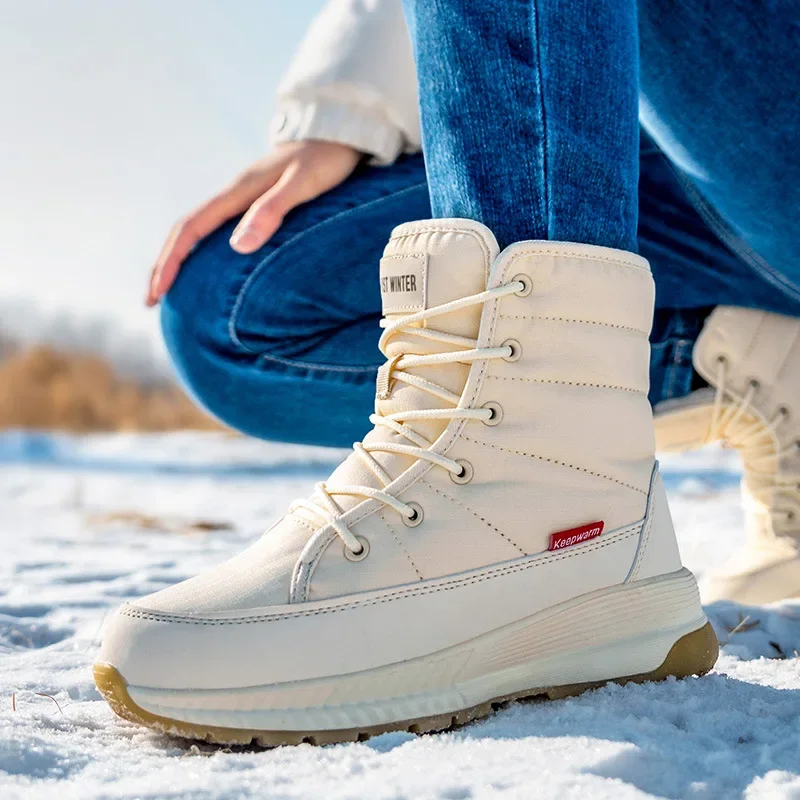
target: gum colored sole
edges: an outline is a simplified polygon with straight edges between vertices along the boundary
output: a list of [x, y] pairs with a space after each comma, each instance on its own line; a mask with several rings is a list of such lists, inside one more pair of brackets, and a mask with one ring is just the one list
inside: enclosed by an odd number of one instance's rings
[[175, 720], [148, 712], [136, 704], [130, 696], [125, 680], [116, 668], [109, 664], [97, 663], [94, 667], [94, 679], [98, 689], [116, 714], [127, 720], [185, 738], [218, 744], [237, 745], [257, 745], [267, 747], [308, 743], [317, 745], [361, 741], [383, 733], [401, 730], [416, 733], [438, 732], [458, 727], [489, 715], [494, 711], [516, 700], [537, 697], [556, 699], [574, 696], [609, 683], [623, 684], [663, 680], [671, 676], [679, 678], [704, 675], [713, 668], [718, 656], [718, 642], [710, 622], [703, 627], [684, 636], [674, 644], [663, 663], [651, 672], [597, 682], [533, 689], [503, 696], [458, 712], [361, 728], [317, 731], [264, 731], [201, 725]]

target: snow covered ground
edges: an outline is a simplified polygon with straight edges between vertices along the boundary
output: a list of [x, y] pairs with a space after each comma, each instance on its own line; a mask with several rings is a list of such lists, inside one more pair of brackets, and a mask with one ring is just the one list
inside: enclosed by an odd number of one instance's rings
[[[456, 732], [422, 737], [391, 733], [365, 743], [317, 748], [308, 745], [267, 751], [200, 748], [134, 726], [115, 718], [93, 687], [89, 670], [106, 616], [118, 603], [176, 582], [238, 551], [340, 459], [337, 451], [269, 445], [223, 435], [109, 436], [83, 438], [6, 433], [0, 439], [0, 798], [242, 798], [374, 798], [587, 797], [800, 798], [800, 603], [752, 609], [721, 603], [707, 609], [725, 647], [715, 672], [702, 680], [601, 689], [571, 700], [517, 705]], [[738, 467], [729, 454], [714, 450], [663, 462], [686, 564], [701, 575], [740, 541], [741, 518], [737, 502]]]

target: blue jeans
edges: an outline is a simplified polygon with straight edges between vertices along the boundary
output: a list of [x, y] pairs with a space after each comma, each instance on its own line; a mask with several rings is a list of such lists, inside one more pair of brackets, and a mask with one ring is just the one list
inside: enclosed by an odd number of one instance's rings
[[580, 242], [636, 251], [638, 154], [638, 48], [635, 0], [403, 0], [418, 73], [422, 134], [434, 217], [463, 217], [481, 221], [493, 231], [501, 247], [528, 239]]
[[[527, 238], [563, 239], [637, 250], [651, 261], [657, 288], [657, 310], [651, 340], [651, 403], [682, 396], [692, 389], [691, 350], [710, 309], [719, 304], [747, 306], [800, 316], [800, 257], [793, 225], [800, 203], [800, 123], [797, 4], [779, 0], [757, 8], [744, 0], [712, 0], [689, 4], [675, 0], [639, 0], [625, 0], [573, 0], [405, 0], [419, 76], [424, 157], [406, 157], [388, 169], [363, 166], [342, 186], [291, 213], [273, 239], [254, 255], [236, 255], [227, 244], [235, 219], [207, 238], [189, 258], [163, 304], [162, 319], [167, 344], [182, 382], [203, 406], [234, 428], [265, 439], [342, 446], [362, 437], [373, 402], [380, 306], [376, 266], [392, 227], [403, 222], [434, 216], [467, 216], [489, 224], [502, 244]], [[637, 138], [637, 90], [644, 124], [654, 136]], [[641, 38], [641, 77], [636, 71]]]
[[[382, 359], [377, 347], [381, 303], [377, 279], [378, 261], [392, 228], [406, 221], [428, 218], [431, 213], [423, 156], [410, 156], [389, 167], [363, 166], [343, 185], [290, 213], [276, 235], [258, 252], [244, 257], [231, 250], [228, 241], [235, 219], [204, 240], [186, 262], [162, 306], [163, 329], [168, 349], [183, 384], [201, 405], [229, 425], [248, 434], [270, 440], [346, 447], [365, 434], [374, 401], [374, 378]], [[668, 161], [644, 135], [640, 153], [639, 224], [638, 247], [651, 262], [657, 285], [657, 308], [651, 343], [651, 403], [688, 394], [692, 384], [691, 351], [708, 311], [717, 304], [737, 304], [800, 316], [800, 302], [775, 288], [769, 277], [731, 251], [695, 211]], [[800, 261], [787, 278], [800, 287]]]
[[531, 238], [584, 242], [635, 251], [637, 230], [638, 109], [646, 129], [675, 166], [694, 205], [719, 237], [784, 293], [800, 301], [792, 276], [800, 259], [800, 241], [794, 233], [800, 200], [800, 6], [792, 0], [747, 0], [569, 0], [403, 0], [418, 68], [423, 141], [434, 217], [465, 216], [486, 223], [504, 245]]

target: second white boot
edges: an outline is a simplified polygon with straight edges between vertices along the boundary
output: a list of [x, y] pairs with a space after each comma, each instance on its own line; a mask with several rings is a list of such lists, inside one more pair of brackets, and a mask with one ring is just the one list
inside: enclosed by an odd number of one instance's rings
[[656, 429], [659, 448], [670, 452], [690, 449], [721, 440], [741, 454], [744, 471], [742, 485], [747, 541], [728, 562], [718, 567], [703, 584], [704, 600], [729, 599], [744, 603], [760, 604], [800, 596], [800, 319], [745, 308], [719, 307], [709, 316], [693, 351], [695, 368], [711, 386], [676, 401], [668, 401], [656, 408]]

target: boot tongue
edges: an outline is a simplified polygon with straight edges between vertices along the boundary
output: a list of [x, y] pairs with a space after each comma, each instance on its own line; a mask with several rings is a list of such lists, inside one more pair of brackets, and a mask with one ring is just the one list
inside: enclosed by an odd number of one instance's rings
[[[491, 265], [499, 250], [491, 233], [479, 223], [463, 220], [451, 221], [437, 220], [423, 223], [412, 223], [395, 228], [381, 260], [380, 279], [384, 317], [392, 324], [410, 315], [485, 291]], [[376, 412], [384, 416], [410, 410], [453, 408], [454, 404], [400, 380], [390, 379], [388, 389], [376, 402]], [[478, 336], [483, 305], [478, 304], [413, 324], [417, 328], [426, 328], [475, 340]], [[442, 342], [401, 331], [391, 336], [386, 349], [389, 359], [404, 354], [422, 355], [470, 348], [467, 344], [461, 345]], [[452, 363], [404, 370], [461, 396], [471, 364]], [[379, 481], [356, 454], [349, 457], [336, 469], [327, 482], [329, 487], [357, 484], [383, 488]], [[392, 479], [414, 463], [414, 457], [378, 452], [371, 453]], [[433, 443], [449, 423], [445, 420], [410, 421], [407, 425]], [[364, 445], [390, 440], [407, 446], [414, 443], [385, 427], [378, 426], [365, 436]], [[345, 510], [361, 502], [363, 498], [339, 495], [335, 501]]]
[[[485, 290], [490, 266], [486, 244], [471, 231], [469, 233], [420, 228], [413, 224], [397, 228], [385, 249], [380, 266], [380, 284], [384, 317], [393, 322], [402, 317], [456, 300]], [[475, 306], [461, 311], [435, 318], [435, 328], [476, 339], [481, 311], [480, 307]]]
[[[411, 224], [396, 229], [384, 252], [380, 267], [380, 281], [384, 318], [393, 324], [405, 317], [484, 291], [487, 285], [490, 262], [487, 254], [491, 249], [475, 230], [443, 230]], [[414, 324], [415, 328], [426, 328], [477, 340], [482, 308], [479, 304]], [[400, 353], [421, 354], [456, 350], [460, 345], [443, 343], [411, 334], [397, 333], [392, 336], [387, 348], [389, 359]], [[447, 386], [452, 391], [460, 391], [461, 385]], [[436, 374], [428, 368], [429, 375]]]

